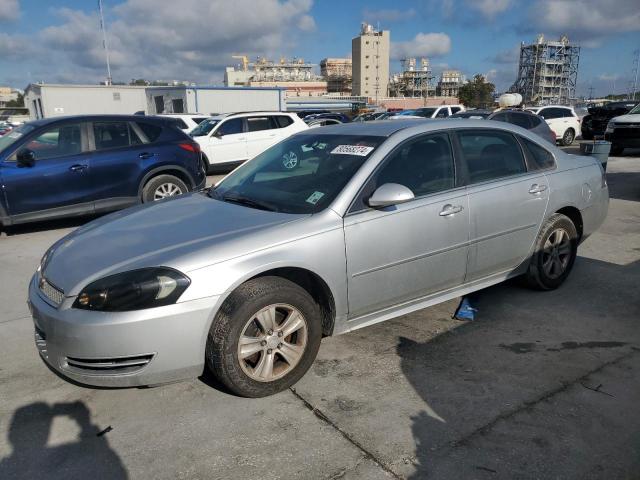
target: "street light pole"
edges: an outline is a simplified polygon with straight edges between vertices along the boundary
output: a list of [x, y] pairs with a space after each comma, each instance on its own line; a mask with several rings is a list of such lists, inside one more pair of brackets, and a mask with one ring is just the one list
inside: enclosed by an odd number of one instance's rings
[[110, 65], [110, 61], [109, 52], [106, 33], [106, 28], [104, 20], [103, 9], [102, 4], [102, 0], [98, 0], [99, 13], [100, 17], [100, 25], [102, 33], [103, 39], [103, 47], [105, 50], [106, 57], [107, 75], [107, 85], [112, 85], [112, 79]]

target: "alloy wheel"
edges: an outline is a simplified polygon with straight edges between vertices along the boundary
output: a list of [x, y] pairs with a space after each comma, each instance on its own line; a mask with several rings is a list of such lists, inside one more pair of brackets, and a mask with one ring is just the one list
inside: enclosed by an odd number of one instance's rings
[[567, 146], [572, 144], [574, 139], [574, 134], [572, 130], [568, 129], [565, 133], [563, 139], [563, 143], [566, 147]]
[[172, 196], [179, 195], [183, 193], [180, 187], [173, 183], [164, 183], [157, 187], [154, 193], [154, 201], [163, 199]]
[[559, 278], [566, 270], [571, 258], [572, 248], [571, 241], [568, 233], [564, 228], [559, 228], [552, 231], [545, 242], [543, 249], [542, 262], [542, 266], [545, 274], [551, 279]]
[[272, 304], [260, 310], [249, 319], [243, 329], [238, 344], [237, 354], [239, 363], [244, 373], [253, 380], [261, 382], [271, 382], [283, 377], [292, 371], [302, 358], [307, 345], [308, 331], [307, 321], [299, 310], [288, 304]]

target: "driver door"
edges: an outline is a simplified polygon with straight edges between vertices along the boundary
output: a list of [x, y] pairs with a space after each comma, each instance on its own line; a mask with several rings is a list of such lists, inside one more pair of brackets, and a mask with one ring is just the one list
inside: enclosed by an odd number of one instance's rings
[[[31, 218], [42, 216], [43, 218], [54, 214], [89, 213], [93, 211], [92, 195], [94, 187], [91, 180], [91, 165], [88, 147], [86, 123], [73, 123], [57, 124], [27, 139], [2, 165], [2, 174], [10, 217], [27, 216]], [[35, 164], [30, 167], [18, 165], [17, 156], [22, 149], [32, 150], [35, 155]]]
[[[469, 229], [468, 197], [464, 188], [458, 185], [450, 142], [447, 134], [439, 133], [413, 138], [396, 148], [369, 181], [345, 218], [344, 224], [347, 260], [349, 316], [352, 320], [370, 313], [413, 301], [437, 292], [458, 286], [464, 281], [467, 261]], [[382, 209], [369, 208], [366, 202], [376, 188], [386, 183], [397, 183], [410, 188], [416, 197], [411, 201]]]
[[243, 118], [229, 118], [220, 123], [215, 130], [210, 133], [208, 145], [205, 148], [205, 153], [211, 165], [232, 162], [242, 162], [248, 160], [247, 141], [247, 136], [245, 132], [245, 123]]

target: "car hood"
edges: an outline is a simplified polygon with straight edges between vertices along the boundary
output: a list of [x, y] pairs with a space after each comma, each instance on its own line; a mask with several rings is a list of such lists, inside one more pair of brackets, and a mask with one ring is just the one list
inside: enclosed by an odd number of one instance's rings
[[250, 208], [213, 199], [201, 193], [194, 193], [176, 198], [124, 210], [96, 220], [76, 230], [52, 246], [44, 267], [44, 276], [53, 284], [64, 291], [67, 296], [77, 295], [86, 284], [99, 278], [123, 271], [150, 266], [169, 266], [185, 272], [224, 260], [229, 257], [229, 243], [236, 242], [240, 239], [253, 236], [257, 238], [242, 245], [243, 250], [237, 249], [236, 256], [264, 246], [257, 235], [309, 216], [277, 213]]
[[611, 121], [617, 123], [639, 123], [640, 121], [640, 114], [625, 114], [627, 115], [623, 115], [612, 118]]

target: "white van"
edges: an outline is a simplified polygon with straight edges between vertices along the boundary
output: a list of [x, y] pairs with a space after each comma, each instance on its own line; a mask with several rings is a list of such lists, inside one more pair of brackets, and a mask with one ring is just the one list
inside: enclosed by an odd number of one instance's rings
[[[261, 153], [268, 148], [293, 134], [309, 128], [295, 113], [281, 112], [244, 112], [242, 113], [224, 114], [213, 116], [201, 122], [190, 134], [200, 145], [207, 170], [218, 169], [230, 170]], [[289, 162], [287, 168], [294, 168], [298, 166]]]

